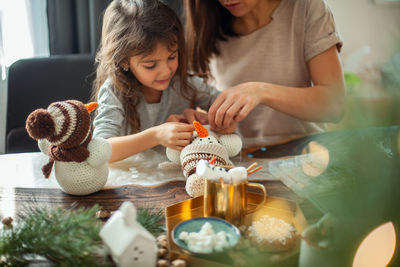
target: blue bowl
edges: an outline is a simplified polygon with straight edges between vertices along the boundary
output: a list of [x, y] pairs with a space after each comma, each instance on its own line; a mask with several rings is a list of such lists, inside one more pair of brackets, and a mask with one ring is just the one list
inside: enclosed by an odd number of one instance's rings
[[[171, 233], [174, 243], [179, 247], [187, 254], [197, 256], [207, 256], [214, 255], [212, 256], [223, 254], [231, 249], [236, 246], [239, 241], [240, 237], [240, 232], [237, 227], [230, 223], [225, 220], [219, 218], [213, 217], [197, 217], [182, 222], [175, 226]], [[180, 233], [185, 232], [199, 232], [203, 226], [206, 222], [210, 223], [215, 233], [217, 233], [221, 231], [225, 231], [229, 236], [228, 240], [229, 246], [222, 251], [214, 251], [210, 253], [205, 253], [195, 252], [190, 250], [185, 242], [179, 238]]]

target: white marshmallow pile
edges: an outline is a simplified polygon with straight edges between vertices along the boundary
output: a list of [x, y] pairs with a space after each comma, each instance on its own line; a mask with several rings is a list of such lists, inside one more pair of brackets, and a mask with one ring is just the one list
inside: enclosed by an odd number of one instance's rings
[[199, 232], [191, 232], [189, 233], [184, 231], [179, 234], [179, 239], [183, 240], [187, 244], [190, 251], [197, 253], [202, 253], [221, 252], [225, 248], [229, 247], [228, 239], [230, 238], [230, 234], [228, 234], [224, 231], [222, 231], [215, 233], [210, 223], [206, 221]]

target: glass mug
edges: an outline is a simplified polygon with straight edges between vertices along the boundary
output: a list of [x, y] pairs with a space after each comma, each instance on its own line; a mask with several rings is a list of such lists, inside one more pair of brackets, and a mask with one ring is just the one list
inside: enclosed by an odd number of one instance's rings
[[[245, 216], [249, 213], [252, 212], [265, 202], [267, 194], [264, 186], [257, 183], [249, 183], [247, 179], [239, 183], [234, 184], [222, 183], [218, 181], [205, 179], [204, 206], [204, 216], [207, 217], [209, 216], [218, 217], [226, 220], [237, 226], [243, 225]], [[255, 209], [249, 210], [247, 208], [247, 187], [256, 187], [262, 190], [264, 196], [263, 200]]]

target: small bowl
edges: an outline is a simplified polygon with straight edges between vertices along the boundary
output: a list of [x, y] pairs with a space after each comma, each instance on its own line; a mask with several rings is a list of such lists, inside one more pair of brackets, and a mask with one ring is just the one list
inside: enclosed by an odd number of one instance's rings
[[[182, 222], [175, 226], [171, 234], [173, 240], [176, 245], [182, 249], [184, 253], [191, 255], [198, 256], [213, 256], [223, 254], [232, 248], [236, 246], [239, 241], [240, 237], [240, 232], [238, 228], [225, 220], [219, 218], [213, 217], [197, 217]], [[199, 232], [203, 226], [207, 221], [211, 224], [214, 231], [216, 233], [223, 231], [230, 235], [230, 238], [228, 239], [229, 247], [227, 247], [222, 251], [207, 253], [195, 252], [190, 250], [185, 242], [179, 238], [180, 233], [185, 231], [189, 233], [192, 232]]]

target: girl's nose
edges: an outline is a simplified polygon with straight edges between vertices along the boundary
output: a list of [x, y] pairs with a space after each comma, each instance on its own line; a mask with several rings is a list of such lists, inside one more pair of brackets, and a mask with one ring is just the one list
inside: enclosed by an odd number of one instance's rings
[[164, 76], [169, 76], [173, 71], [173, 65], [168, 62], [164, 64], [161, 70], [161, 75]]

